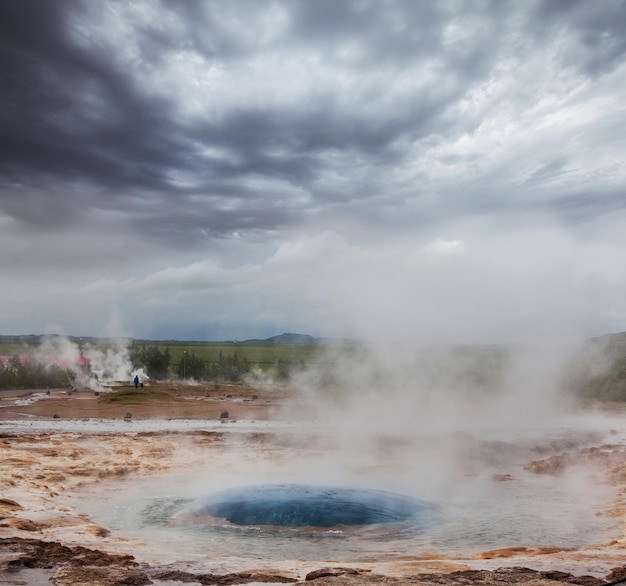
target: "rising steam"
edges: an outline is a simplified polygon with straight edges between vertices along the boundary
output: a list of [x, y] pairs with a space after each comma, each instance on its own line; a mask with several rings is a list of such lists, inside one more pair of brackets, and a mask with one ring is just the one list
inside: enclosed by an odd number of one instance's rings
[[115, 339], [110, 341], [106, 347], [97, 347], [90, 343], [81, 346], [68, 338], [60, 336], [45, 337], [40, 346], [32, 354], [32, 358], [36, 361], [46, 365], [55, 365], [71, 373], [76, 385], [83, 388], [87, 388], [97, 391], [103, 391], [105, 384], [109, 385], [118, 382], [132, 380], [137, 373], [143, 378], [147, 378], [147, 374], [141, 369], [134, 369], [130, 359], [128, 339]]
[[[530, 346], [465, 346], [449, 347], [400, 344], [396, 345], [366, 344], [329, 346], [315, 367], [300, 372], [293, 383], [298, 392], [296, 400], [287, 406], [286, 418], [313, 421], [327, 427], [336, 443], [330, 456], [307, 471], [318, 480], [365, 484], [378, 488], [401, 491], [431, 499], [443, 498], [449, 501], [464, 499], [475, 484], [467, 479], [519, 473], [514, 466], [567, 445], [545, 439], [555, 429], [566, 429], [575, 436], [574, 442], [597, 441], [597, 436], [586, 435], [585, 423], [575, 408], [576, 402], [571, 389], [565, 385], [580, 347], [578, 343], [549, 340]], [[570, 485], [578, 501], [591, 494], [579, 488], [588, 486], [588, 480], [581, 477]], [[368, 477], [367, 471], [388, 468], [395, 472]], [[489, 484], [479, 489], [489, 491]]]

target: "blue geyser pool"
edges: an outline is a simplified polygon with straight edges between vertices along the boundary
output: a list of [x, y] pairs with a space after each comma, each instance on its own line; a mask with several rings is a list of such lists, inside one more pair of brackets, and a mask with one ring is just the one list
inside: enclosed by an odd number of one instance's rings
[[292, 484], [277, 484], [240, 487], [222, 491], [197, 499], [177, 514], [176, 519], [209, 524], [229, 524], [246, 527], [303, 528], [320, 528], [325, 529], [358, 526], [405, 524], [426, 529], [435, 524], [439, 510], [434, 504], [405, 495], [381, 490], [341, 487]]

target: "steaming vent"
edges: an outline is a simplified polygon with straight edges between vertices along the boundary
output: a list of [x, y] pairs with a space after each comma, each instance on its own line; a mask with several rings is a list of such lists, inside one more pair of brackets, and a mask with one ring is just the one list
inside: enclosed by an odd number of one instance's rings
[[364, 526], [388, 524], [407, 524], [413, 528], [418, 527], [425, 530], [436, 521], [438, 511], [436, 505], [408, 496], [380, 490], [287, 484], [244, 487], [226, 490], [195, 500], [185, 509], [176, 515], [177, 519], [210, 524], [229, 524], [239, 526], [270, 526], [276, 528], [330, 528], [352, 526]]

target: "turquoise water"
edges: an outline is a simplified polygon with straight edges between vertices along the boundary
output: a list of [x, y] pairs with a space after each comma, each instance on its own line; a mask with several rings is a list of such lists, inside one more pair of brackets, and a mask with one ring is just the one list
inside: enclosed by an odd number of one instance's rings
[[[134, 481], [107, 482], [105, 490], [95, 487], [82, 506], [94, 522], [111, 530], [111, 538], [136, 543], [153, 552], [165, 548], [172, 560], [235, 560], [249, 565], [296, 560], [348, 562], [394, 560], [410, 557], [463, 559], [488, 550], [509, 547], [576, 549], [608, 541], [624, 531], [617, 520], [598, 514], [616, 497], [616, 489], [579, 471], [561, 476], [531, 473], [524, 466], [532, 460], [604, 442], [576, 422], [569, 428], [520, 429], [517, 438], [507, 427], [500, 436], [483, 428], [462, 433], [371, 436], [372, 441], [336, 442], [329, 435], [316, 442], [314, 436], [299, 436], [280, 431], [259, 441], [254, 435], [236, 434], [213, 447], [204, 447], [205, 464], [185, 475], [165, 475]], [[414, 523], [413, 519], [393, 518], [391, 523], [335, 523], [318, 522], [314, 529], [305, 523], [262, 524], [245, 515], [228, 524], [209, 514], [192, 522], [183, 513], [192, 504], [208, 503], [215, 492], [230, 495], [256, 484], [305, 485], [320, 489], [339, 486], [347, 490], [336, 502], [337, 507], [360, 507], [359, 494], [378, 495], [380, 490], [401, 495], [411, 502], [432, 504], [437, 510], [436, 522]], [[374, 504], [374, 513], [385, 508], [382, 503]], [[613, 441], [622, 441], [621, 436], [611, 436]], [[231, 504], [237, 510], [236, 497]]]
[[[440, 555], [460, 558], [491, 549], [520, 546], [574, 548], [583, 547], [605, 539], [614, 528], [614, 521], [596, 515], [593, 507], [582, 507], [581, 502], [573, 497], [569, 486], [563, 479], [537, 476], [527, 473], [510, 482], [498, 482], [477, 478], [466, 478], [464, 490], [448, 503], [438, 503], [436, 523], [432, 517], [427, 524], [409, 520], [378, 524], [322, 528], [299, 526], [268, 527], [243, 524], [190, 522], [183, 516], [196, 499], [189, 495], [189, 479], [182, 478], [178, 481], [155, 479], [125, 487], [97, 505], [93, 504], [91, 514], [98, 523], [121, 535], [129, 535], [149, 543], [167, 543], [172, 555], [179, 558], [190, 555], [229, 556], [275, 560], [365, 561], [383, 557]], [[201, 503], [207, 495], [201, 495]]]
[[222, 524], [228, 523], [242, 527], [306, 528], [331, 529], [339, 527], [392, 526], [405, 525], [424, 530], [436, 523], [438, 508], [428, 502], [388, 491], [345, 487], [296, 484], [269, 484], [240, 487], [224, 490], [197, 499], [178, 513], [177, 518], [184, 522]]

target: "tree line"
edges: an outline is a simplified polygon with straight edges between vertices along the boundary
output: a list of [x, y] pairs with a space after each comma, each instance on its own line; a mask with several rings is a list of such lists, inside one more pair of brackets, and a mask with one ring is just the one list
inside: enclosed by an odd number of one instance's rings
[[[220, 351], [217, 361], [213, 362], [206, 361], [197, 356], [194, 351], [184, 351], [179, 360], [173, 360], [168, 347], [161, 351], [158, 346], [132, 345], [130, 354], [131, 362], [135, 368], [143, 368], [151, 379], [166, 379], [173, 376], [179, 379], [193, 379], [199, 381], [232, 382], [240, 382], [253, 373], [253, 364], [245, 357], [241, 358], [236, 352], [231, 355], [226, 355]], [[286, 381], [298, 370], [304, 368], [304, 361], [278, 358], [275, 369], [275, 376], [278, 380]]]
[[[240, 358], [237, 353], [226, 355], [220, 352], [217, 362], [208, 362], [196, 356], [194, 352], [185, 352], [178, 361], [173, 360], [169, 349], [161, 350], [156, 346], [147, 346], [133, 345], [130, 354], [131, 362], [134, 368], [143, 368], [151, 379], [193, 379], [199, 381], [230, 382], [240, 382], [253, 373], [253, 365], [246, 357]], [[56, 364], [45, 364], [30, 358], [26, 359], [22, 356], [15, 355], [4, 361], [0, 361], [0, 389], [18, 389], [73, 388], [79, 384], [76, 371], [60, 367]], [[304, 368], [304, 361], [291, 361], [279, 357], [275, 369], [275, 379], [286, 382], [298, 369]]]
[[55, 364], [46, 365], [36, 361], [30, 360], [26, 360], [22, 357], [15, 355], [5, 362], [0, 367], [0, 389], [42, 389], [50, 387], [55, 388], [72, 388], [75, 383], [75, 377], [74, 373]]
[[[193, 379], [198, 381], [239, 382], [249, 377], [254, 377], [255, 365], [245, 357], [241, 357], [236, 353], [227, 356], [221, 351], [216, 361], [204, 361], [192, 351], [185, 351], [179, 359], [174, 360], [168, 347], [162, 350], [156, 345], [133, 344], [130, 349], [130, 359], [134, 368], [142, 367], [151, 379]], [[81, 384], [80, 378], [88, 374], [86, 366], [72, 370], [53, 364], [42, 363], [29, 356], [15, 356], [0, 358], [0, 389], [25, 389], [72, 388]], [[585, 367], [584, 361], [580, 361], [579, 367], [570, 367], [565, 386], [571, 394], [587, 400], [626, 402], [626, 357], [621, 353], [611, 357], [608, 369], [598, 374]], [[274, 380], [287, 381], [306, 366], [304, 361], [278, 358], [273, 369]], [[481, 381], [473, 381], [478, 385], [486, 384], [483, 379], [496, 367], [481, 362]], [[468, 376], [468, 385], [472, 381]]]

